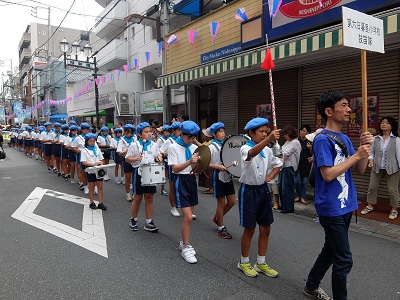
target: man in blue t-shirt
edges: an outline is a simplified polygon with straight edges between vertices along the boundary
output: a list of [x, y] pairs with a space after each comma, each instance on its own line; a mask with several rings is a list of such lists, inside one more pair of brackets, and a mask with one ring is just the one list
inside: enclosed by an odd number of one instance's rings
[[[332, 264], [332, 286], [333, 300], [347, 300], [347, 277], [353, 265], [348, 236], [348, 231], [353, 211], [357, 209], [357, 195], [350, 168], [360, 174], [364, 172], [366, 168], [373, 138], [369, 132], [363, 133], [360, 138], [360, 147], [355, 151], [349, 138], [341, 132], [342, 123], [349, 121], [351, 111], [348, 101], [343, 93], [338, 91], [325, 91], [319, 98], [317, 105], [318, 111], [326, 121], [326, 128], [314, 139], [312, 148], [314, 160], [315, 186], [315, 207], [325, 234], [325, 243], [314, 265], [309, 274], [303, 293], [311, 299], [332, 299], [318, 286]], [[346, 147], [348, 156], [344, 155]]]

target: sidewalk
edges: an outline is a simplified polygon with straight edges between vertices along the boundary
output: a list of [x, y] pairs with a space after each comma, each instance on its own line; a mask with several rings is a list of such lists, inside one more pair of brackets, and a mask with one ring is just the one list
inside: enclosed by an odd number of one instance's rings
[[[360, 215], [353, 217], [350, 227], [350, 231], [352, 231], [376, 237], [382, 238], [399, 243], [400, 243], [400, 226], [393, 224], [374, 220], [365, 218]], [[297, 217], [310, 220], [311, 223], [316, 216], [316, 213], [313, 200], [313, 194], [307, 193], [307, 200], [310, 204], [305, 205], [299, 202], [295, 202], [295, 214], [287, 214]], [[235, 190], [238, 191], [240, 186], [239, 180], [234, 180], [235, 186]], [[362, 201], [358, 202], [361, 203]]]

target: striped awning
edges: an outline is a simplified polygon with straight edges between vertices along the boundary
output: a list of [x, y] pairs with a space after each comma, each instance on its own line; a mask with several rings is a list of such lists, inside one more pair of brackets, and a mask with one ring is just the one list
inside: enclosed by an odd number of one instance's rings
[[[189, 69], [161, 76], [157, 81], [158, 87], [162, 87], [177, 84], [182, 84], [189, 81], [202, 79], [207, 77], [254, 66], [260, 65], [265, 56], [266, 51], [264, 46], [247, 52], [242, 53], [223, 59], [205, 64]], [[328, 32], [318, 33], [305, 37], [299, 37], [289, 41], [271, 43], [270, 47], [274, 61], [320, 50], [339, 46], [343, 44], [342, 37], [342, 30], [340, 24]], [[400, 12], [388, 16], [382, 17], [384, 24], [384, 35], [393, 33], [400, 32]]]

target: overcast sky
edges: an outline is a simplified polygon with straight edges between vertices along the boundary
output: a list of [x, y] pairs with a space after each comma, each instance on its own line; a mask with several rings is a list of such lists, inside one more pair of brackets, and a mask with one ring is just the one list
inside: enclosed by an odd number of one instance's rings
[[[101, 13], [103, 8], [93, 0], [74, 0], [60, 0], [62, 1], [48, 0], [27, 1], [25, 0], [0, 0], [0, 39], [1, 43], [0, 52], [0, 60], [4, 60], [5, 67], [0, 66], [0, 74], [5, 72], [11, 69], [10, 58], [14, 67], [19, 65], [18, 46], [23, 33], [30, 22], [47, 24], [47, 16], [48, 14], [47, 7], [51, 6], [51, 25], [58, 26], [73, 3], [71, 11], [67, 16], [61, 26], [63, 27], [86, 30], [91, 28], [95, 22], [95, 17]], [[32, 7], [42, 7], [37, 9], [38, 17], [43, 18], [42, 20], [31, 16]]]

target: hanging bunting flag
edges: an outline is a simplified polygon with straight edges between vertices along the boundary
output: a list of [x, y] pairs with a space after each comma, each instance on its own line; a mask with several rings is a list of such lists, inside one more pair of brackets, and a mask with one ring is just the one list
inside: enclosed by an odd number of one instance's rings
[[158, 43], [158, 55], [161, 56], [162, 49], [163, 45], [163, 42], [161, 41], [159, 42]]
[[170, 45], [171, 45], [178, 41], [178, 37], [176, 35], [172, 34], [168, 39], [167, 42], [166, 49], [168, 49]]
[[238, 9], [235, 15], [235, 18], [238, 20], [242, 22], [248, 20], [248, 18], [245, 11], [245, 8], [242, 8]]
[[129, 71], [129, 65], [127, 64], [122, 67], [124, 68], [126, 75]]
[[93, 82], [92, 81], [88, 81], [88, 84], [87, 84], [91, 89], [92, 87]]
[[[271, 18], [275, 16], [277, 14], [282, 3], [282, 0], [268, 0], [269, 10], [270, 16]], [[321, 4], [321, 1], [320, 2]]]
[[103, 85], [106, 81], [106, 78], [108, 78], [104, 75], [105, 76], [101, 76], [101, 81]]
[[113, 80], [113, 73], [109, 73], [108, 75], [110, 80]]
[[194, 30], [189, 30], [188, 33], [189, 42], [191, 43], [192, 47], [193, 50], [194, 48], [194, 44], [197, 34], [198, 33]]
[[96, 78], [95, 81], [95, 83], [98, 87], [99, 83], [99, 78]]
[[218, 32], [220, 25], [220, 23], [215, 21], [209, 23], [210, 31], [212, 37], [212, 41], [213, 43]]
[[133, 60], [133, 67], [134, 69], [138, 69], [139, 67], [139, 59], [135, 58]]
[[151, 52], [145, 52], [145, 55], [147, 64], [148, 66], [151, 56]]

